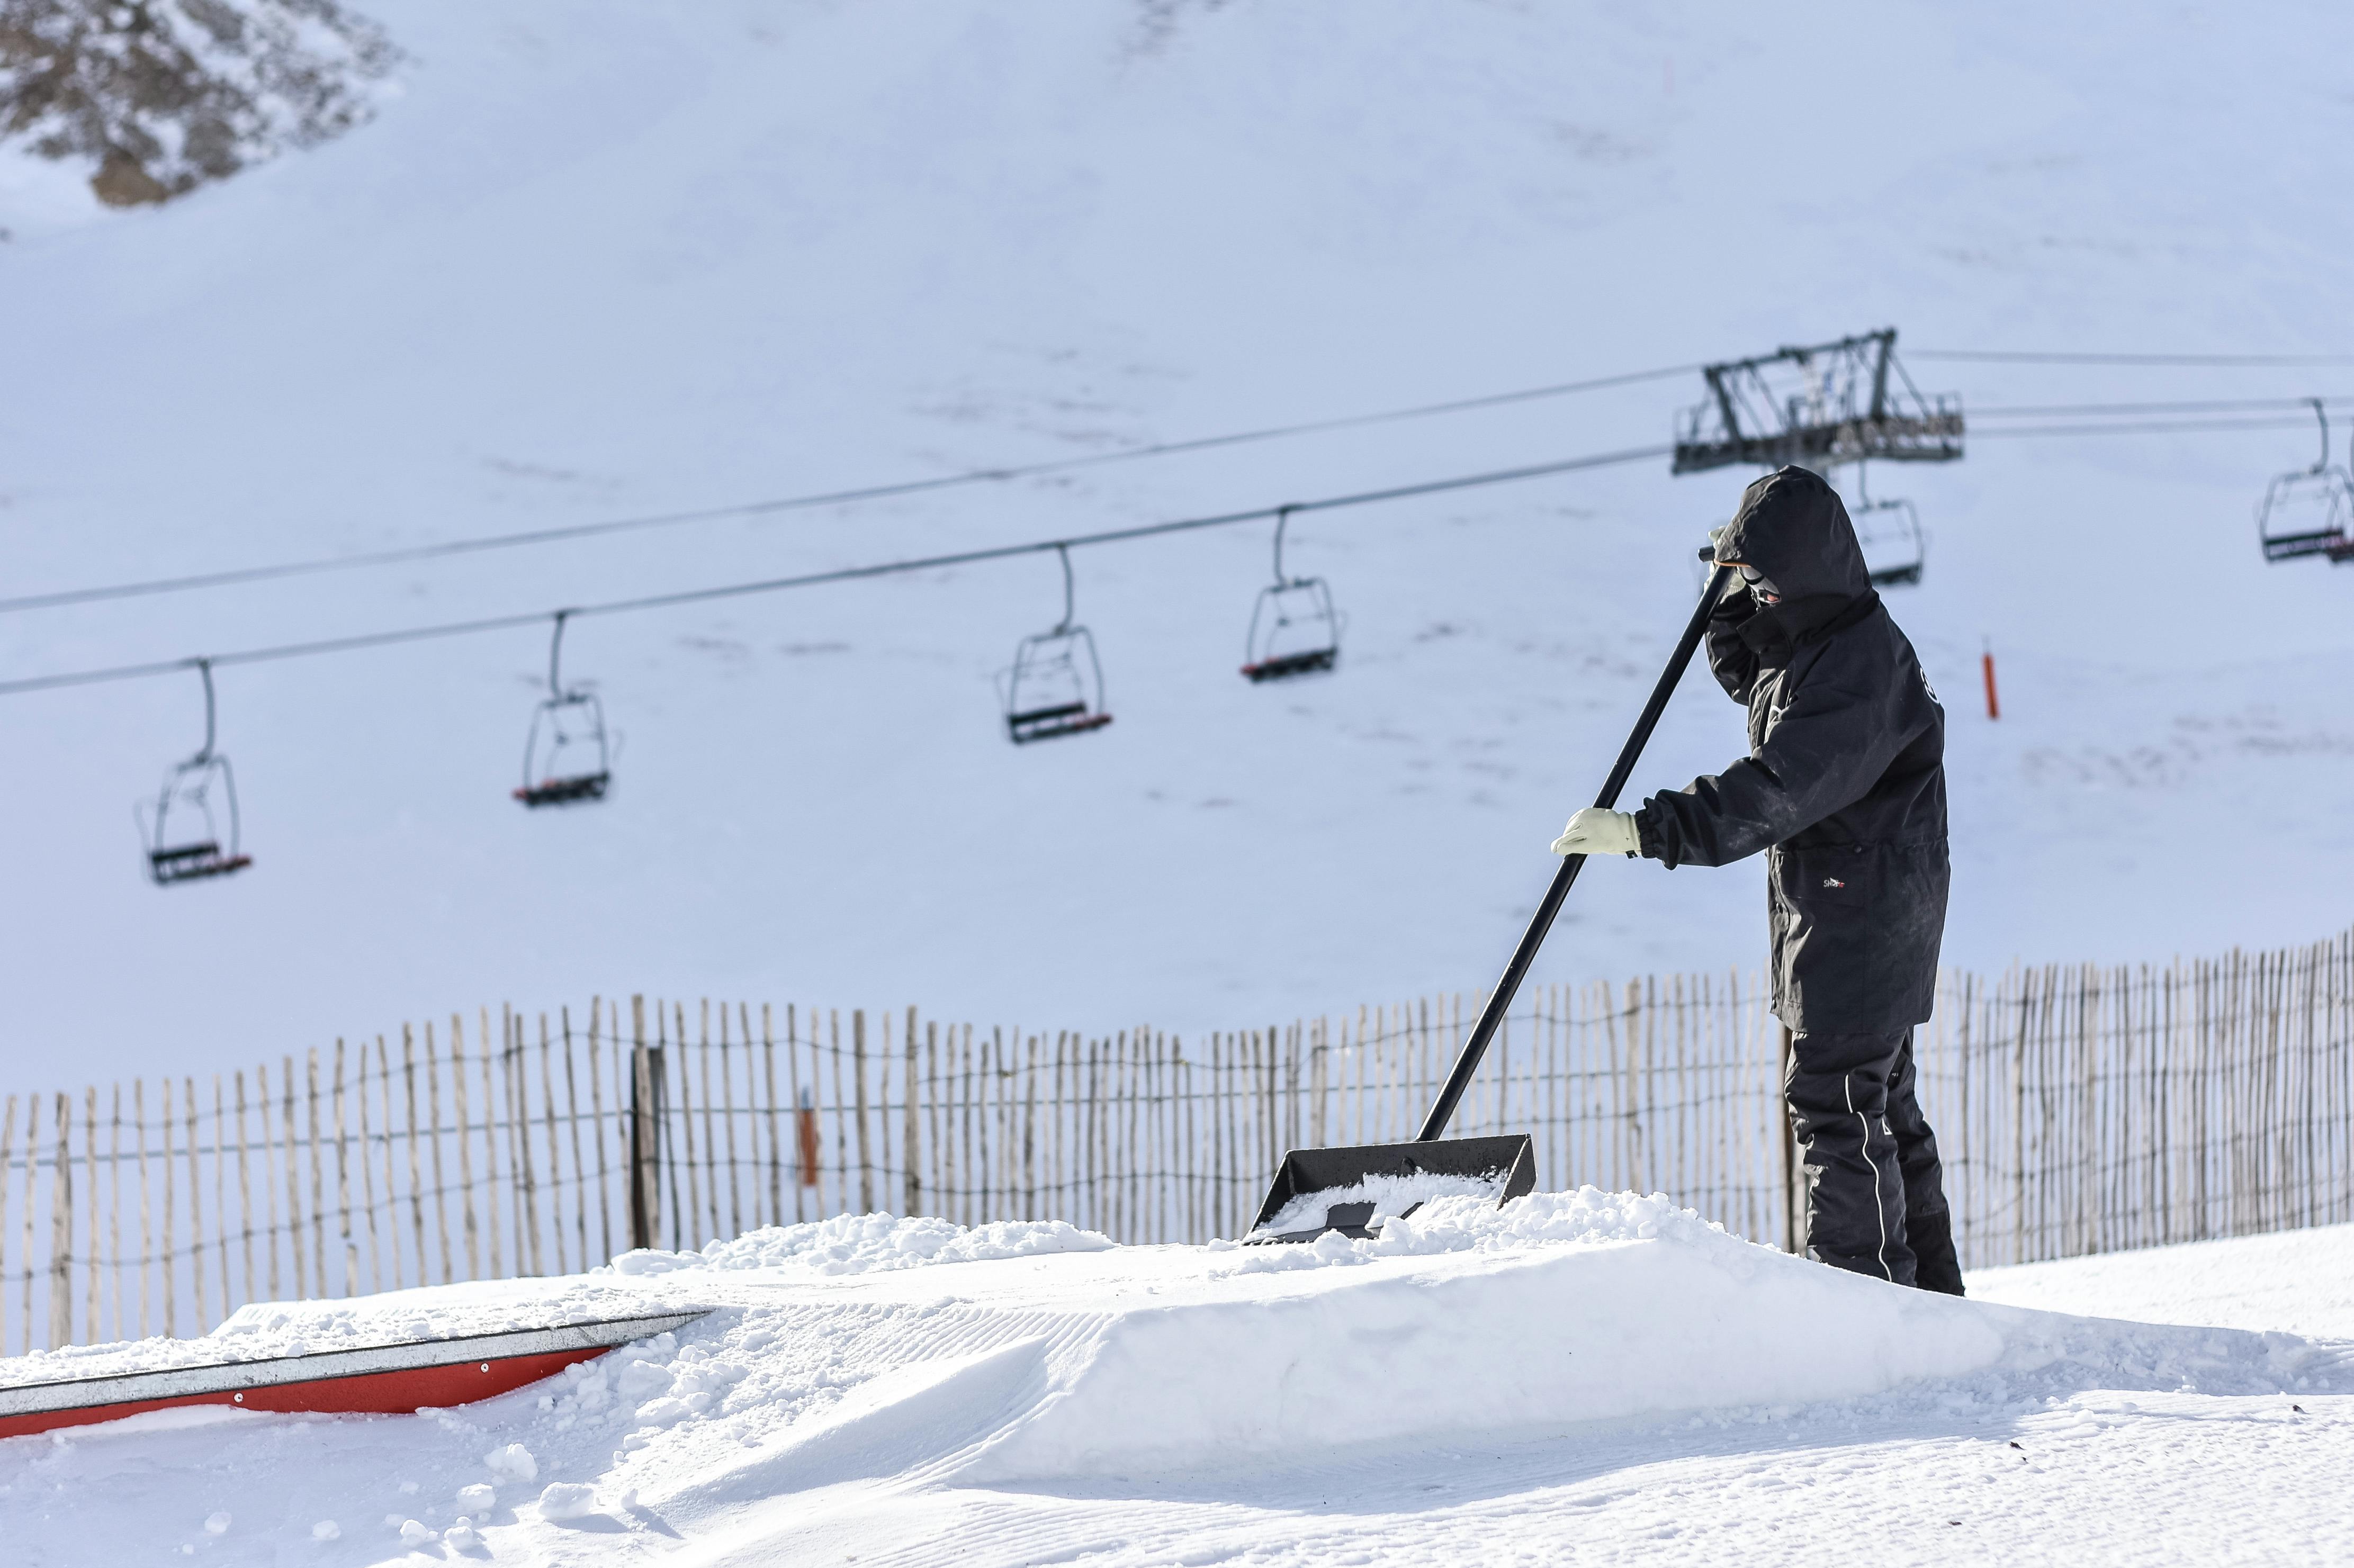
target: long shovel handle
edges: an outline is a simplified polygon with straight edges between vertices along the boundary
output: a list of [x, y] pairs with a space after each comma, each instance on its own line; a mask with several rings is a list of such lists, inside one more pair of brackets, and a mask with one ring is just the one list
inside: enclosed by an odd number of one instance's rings
[[[1565, 857], [1456, 1061], [1447, 1078], [1416, 1139], [1419, 1142], [1440, 1139], [1587, 857], [1574, 853]], [[1596, 800], [1597, 808], [1613, 809], [1669, 700], [1703, 637], [1712, 611], [1723, 592], [1733, 568], [1718, 565]]]

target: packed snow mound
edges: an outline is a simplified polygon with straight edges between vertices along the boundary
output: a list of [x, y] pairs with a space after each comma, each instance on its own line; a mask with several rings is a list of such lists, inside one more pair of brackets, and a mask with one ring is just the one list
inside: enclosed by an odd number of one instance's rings
[[[1722, 1244], [1739, 1249], [1750, 1245], [1661, 1193], [1606, 1192], [1589, 1184], [1572, 1192], [1535, 1193], [1498, 1205], [1492, 1182], [1482, 1192], [1424, 1197], [1424, 1182], [1446, 1181], [1477, 1189], [1481, 1184], [1469, 1179], [1416, 1178], [1402, 1181], [1377, 1177], [1355, 1187], [1307, 1195], [1287, 1206], [1265, 1230], [1280, 1234], [1290, 1219], [1304, 1226], [1333, 1202], [1374, 1201], [1381, 1231], [1374, 1236], [1357, 1240], [1332, 1231], [1301, 1245], [1252, 1247], [1237, 1267], [1256, 1271], [1361, 1264], [1379, 1258], [1415, 1256], [1465, 1251], [1504, 1251], [1535, 1246], [1652, 1240], [1665, 1234], [1699, 1248]], [[1232, 1250], [1235, 1243], [1213, 1242], [1213, 1251]]]
[[1378, 1225], [1439, 1197], [1463, 1197], [1484, 1201], [1493, 1209], [1506, 1180], [1502, 1175], [1475, 1176], [1419, 1172], [1407, 1176], [1376, 1174], [1343, 1187], [1316, 1190], [1297, 1195], [1254, 1232], [1254, 1235], [1279, 1235], [1326, 1224], [1328, 1212], [1337, 1205], [1369, 1202], [1374, 1205], [1368, 1224]]
[[[79, 1561], [142, 1561], [195, 1542], [215, 1565], [303, 1561], [354, 1568], [409, 1552], [572, 1562], [593, 1533], [669, 1533], [745, 1561], [804, 1554], [820, 1489], [859, 1481], [896, 1489], [1187, 1477], [1341, 1463], [1411, 1464], [1438, 1448], [1670, 1426], [1775, 1425], [1806, 1414], [2000, 1419], [2091, 1390], [2242, 1394], [2354, 1393], [2353, 1346], [2243, 1331], [2105, 1321], [1928, 1295], [1838, 1272], [1738, 1240], [1662, 1196], [1584, 1189], [1493, 1203], [1473, 1196], [1440, 1198], [1365, 1242], [1329, 1236], [1312, 1246], [1119, 1246], [1063, 1224], [960, 1227], [880, 1214], [770, 1230], [690, 1255], [635, 1254], [590, 1276], [402, 1292], [354, 1301], [249, 1310], [216, 1339], [291, 1345], [420, 1323], [443, 1329], [703, 1308], [706, 1316], [495, 1401], [410, 1417], [326, 1418], [173, 1410], [50, 1438], [0, 1442], [0, 1504], [38, 1495], [29, 1553]], [[140, 1510], [95, 1506], [137, 1478]]]
[[731, 1240], [712, 1242], [699, 1253], [640, 1249], [615, 1258], [612, 1267], [622, 1275], [642, 1276], [699, 1268], [735, 1270], [795, 1268], [829, 1276], [1100, 1250], [1116, 1245], [1108, 1236], [1061, 1222], [991, 1222], [970, 1229], [934, 1216], [899, 1217], [880, 1212], [845, 1215], [795, 1225], [764, 1227]]
[[[0, 1361], [0, 1386], [246, 1361], [595, 1321], [705, 1305], [691, 1277], [705, 1271], [772, 1271], [791, 1277], [838, 1276], [1105, 1250], [1116, 1245], [1106, 1236], [1060, 1222], [998, 1222], [970, 1228], [936, 1217], [904, 1218], [875, 1213], [761, 1230], [694, 1252], [632, 1251], [584, 1276], [426, 1287], [355, 1298], [252, 1303], [239, 1308], [209, 1333], [191, 1340], [155, 1336], [139, 1341], [64, 1346]], [[688, 1276], [651, 1298], [638, 1282], [665, 1276]]]

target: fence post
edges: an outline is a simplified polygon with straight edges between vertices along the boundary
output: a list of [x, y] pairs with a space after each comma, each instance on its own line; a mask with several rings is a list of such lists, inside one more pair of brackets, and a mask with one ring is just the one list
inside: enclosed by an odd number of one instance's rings
[[55, 1097], [57, 1139], [51, 1180], [52, 1227], [48, 1292], [49, 1324], [48, 1347], [57, 1350], [72, 1342], [71, 1286], [73, 1204], [69, 1145], [70, 1106], [69, 1096], [59, 1092]]
[[630, 1137], [630, 1245], [633, 1250], [654, 1246], [660, 1189], [660, 1136], [663, 1119], [663, 1091], [666, 1081], [662, 1049], [645, 1042], [643, 996], [632, 997], [632, 1096]]

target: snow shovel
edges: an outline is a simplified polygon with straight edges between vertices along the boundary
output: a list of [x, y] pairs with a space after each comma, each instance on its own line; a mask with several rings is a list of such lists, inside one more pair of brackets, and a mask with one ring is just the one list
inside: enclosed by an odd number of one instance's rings
[[[1331, 1231], [1359, 1238], [1376, 1234], [1372, 1223], [1384, 1198], [1414, 1200], [1403, 1213], [1411, 1213], [1424, 1197], [1467, 1191], [1495, 1192], [1500, 1203], [1532, 1192], [1536, 1179], [1532, 1139], [1525, 1134], [1447, 1139], [1442, 1136], [1586, 858], [1574, 853], [1563, 859], [1543, 898], [1471, 1031], [1414, 1142], [1293, 1150], [1284, 1158], [1248, 1237], [1253, 1242], [1306, 1242]], [[1595, 803], [1613, 809], [1659, 719], [1693, 655], [1734, 568], [1718, 565]]]

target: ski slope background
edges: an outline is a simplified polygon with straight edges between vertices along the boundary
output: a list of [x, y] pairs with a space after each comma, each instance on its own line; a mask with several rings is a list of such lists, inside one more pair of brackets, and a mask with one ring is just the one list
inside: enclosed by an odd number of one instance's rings
[[[0, 175], [10, 389], [0, 404], [0, 516], [10, 594], [919, 478], [1750, 353], [1895, 323], [1907, 347], [2308, 353], [2354, 351], [2354, 228], [2342, 197], [2354, 16], [2316, 4], [2115, 20], [2039, 6], [1819, 5], [1770, 19], [1744, 7], [870, 4], [386, 4], [372, 8], [411, 58], [375, 124], [159, 210], [102, 215], [60, 170], [16, 159]], [[1665, 461], [1299, 519], [1291, 564], [1328, 577], [1349, 622], [1334, 679], [1254, 689], [1234, 673], [1268, 545], [1265, 524], [1078, 553], [1078, 611], [1099, 641], [1116, 724], [1094, 736], [1018, 749], [1004, 742], [991, 676], [1061, 609], [1052, 556], [576, 625], [566, 655], [627, 737], [609, 803], [528, 816], [508, 798], [546, 651], [532, 630], [220, 673], [220, 745], [237, 766], [253, 871], [217, 886], [146, 886], [129, 807], [201, 737], [194, 675], [0, 700], [1, 1035], [23, 1077], [203, 1070], [491, 999], [535, 1007], [632, 991], [891, 1005], [1047, 1027], [1227, 1027], [1490, 980], [1553, 866], [1544, 844], [1596, 788], [1688, 608], [1694, 546], [1750, 474], [1670, 479]], [[2321, 938], [2349, 921], [2349, 574], [2262, 565], [2248, 513], [2268, 475], [2311, 461], [2310, 432], [1972, 441], [1965, 462], [1871, 478], [1916, 501], [1932, 535], [1925, 583], [1890, 599], [1948, 703], [1956, 855], [1951, 961], [2141, 959]], [[23, 675], [561, 605], [1061, 535], [1664, 441], [1699, 378], [842, 508], [709, 523], [435, 565], [0, 617], [0, 668]], [[1545, 951], [1540, 980], [1755, 965], [1763, 945], [1761, 873], [1596, 866]], [[1976, 405], [2354, 393], [2354, 372], [1963, 365], [1912, 359], [1915, 380]], [[1740, 713], [1695, 677], [1664, 721], [1635, 789], [1678, 787], [1740, 752]], [[1999, 656], [2005, 717], [1985, 723], [1975, 683], [1983, 638]]]

